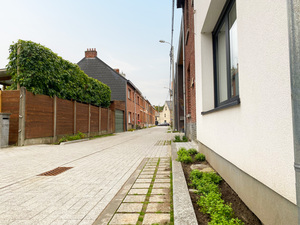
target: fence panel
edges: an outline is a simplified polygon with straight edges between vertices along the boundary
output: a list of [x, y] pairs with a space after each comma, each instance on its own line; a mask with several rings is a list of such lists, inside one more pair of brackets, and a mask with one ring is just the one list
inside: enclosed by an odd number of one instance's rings
[[94, 133], [95, 133], [99, 131], [98, 128], [99, 130], [99, 111], [98, 107], [94, 106], [91, 106], [91, 122], [90, 127], [91, 131], [89, 132]]
[[7, 113], [11, 113], [10, 119], [9, 136], [9, 144], [13, 144], [17, 143], [18, 139], [19, 116], [19, 109], [20, 91], [18, 90], [14, 91], [2, 91], [2, 107], [1, 112]]
[[57, 98], [57, 106], [56, 111], [57, 109], [56, 119], [57, 135], [68, 135], [73, 134], [74, 130], [74, 103], [71, 101]]
[[101, 131], [107, 131], [107, 129], [108, 121], [107, 123], [108, 117], [108, 109], [106, 108], [101, 108]]
[[28, 139], [34, 138], [51, 137], [53, 136], [53, 128], [54, 116], [53, 118], [54, 109], [53, 98], [43, 95], [34, 95], [30, 92], [26, 92], [26, 104], [25, 113], [26, 117], [25, 118], [26, 122], [25, 127], [25, 138]]
[[76, 132], [88, 133], [88, 126], [89, 114], [89, 104], [77, 103], [76, 108]]

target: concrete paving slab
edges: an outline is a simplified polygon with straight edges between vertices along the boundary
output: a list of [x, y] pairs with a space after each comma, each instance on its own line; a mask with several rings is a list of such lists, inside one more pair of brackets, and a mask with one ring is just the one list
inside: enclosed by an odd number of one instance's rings
[[170, 183], [170, 178], [160, 179], [162, 178], [156, 178], [155, 181], [157, 183]]
[[160, 188], [170, 188], [170, 183], [161, 183], [155, 182], [153, 186], [153, 189]]
[[152, 189], [152, 190], [151, 194], [156, 195], [165, 195], [170, 194], [170, 190], [168, 189]]
[[139, 177], [137, 178], [142, 179], [152, 179], [153, 177], [153, 175], [139, 175]]
[[128, 193], [128, 194], [133, 195], [146, 195], [148, 193], [148, 189], [136, 189], [132, 188]]
[[156, 175], [156, 179], [161, 179], [170, 178], [170, 174], [166, 174], [162, 175]]
[[138, 220], [139, 216], [139, 214], [138, 213], [124, 214], [116, 213], [113, 217], [109, 224], [112, 225], [131, 224], [136, 224]]
[[166, 194], [167, 195], [151, 195], [149, 201], [151, 203], [158, 202], [156, 203], [161, 202], [159, 203], [164, 202], [170, 202], [170, 195]]
[[140, 202], [144, 202], [146, 197], [146, 195], [127, 195], [123, 202], [127, 203], [129, 202], [133, 202], [137, 203]]
[[141, 212], [143, 205], [143, 203], [122, 203], [118, 209], [117, 212], [122, 213], [122, 212], [131, 213], [135, 212], [137, 213]]
[[170, 212], [170, 204], [168, 203], [149, 203], [147, 206], [146, 212], [161, 213], [166, 212]]
[[135, 183], [132, 187], [133, 189], [137, 189], [141, 188], [142, 189], [146, 189], [150, 187], [150, 183]]
[[135, 183], [151, 183], [152, 179], [144, 179], [138, 178]]
[[167, 224], [170, 222], [170, 214], [164, 213], [157, 214], [151, 213], [146, 213], [144, 217], [143, 223], [141, 224], [145, 225], [160, 224], [160, 225]]

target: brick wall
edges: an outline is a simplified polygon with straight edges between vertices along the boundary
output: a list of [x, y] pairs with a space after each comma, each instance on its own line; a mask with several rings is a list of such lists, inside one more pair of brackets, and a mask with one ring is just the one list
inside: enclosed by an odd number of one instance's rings
[[184, 9], [184, 25], [185, 29], [184, 33], [185, 43], [184, 42], [185, 48], [185, 72], [186, 94], [186, 107], [185, 105], [186, 113], [186, 133], [190, 139], [195, 139], [196, 137], [196, 107], [195, 74], [195, 60], [194, 37], [194, 9], [192, 4], [192, 0], [185, 0]]

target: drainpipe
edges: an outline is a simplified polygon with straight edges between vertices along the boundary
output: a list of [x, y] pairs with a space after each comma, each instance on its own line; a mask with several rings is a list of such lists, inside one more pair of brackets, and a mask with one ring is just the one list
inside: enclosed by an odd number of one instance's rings
[[184, 107], [184, 132], [186, 136], [186, 129], [187, 131], [186, 124], [186, 90], [185, 79], [186, 81], [185, 76], [185, 46], [184, 42], [185, 44], [184, 33], [184, 9], [182, 6], [182, 31], [180, 32], [183, 32], [182, 37], [182, 43], [183, 59], [183, 91]]
[[294, 147], [294, 162], [296, 181], [296, 193], [298, 212], [298, 224], [300, 224], [300, 62], [300, 26], [300, 0], [287, 0], [288, 8], [288, 21], [289, 41], [290, 63], [291, 94], [292, 108], [293, 125]]

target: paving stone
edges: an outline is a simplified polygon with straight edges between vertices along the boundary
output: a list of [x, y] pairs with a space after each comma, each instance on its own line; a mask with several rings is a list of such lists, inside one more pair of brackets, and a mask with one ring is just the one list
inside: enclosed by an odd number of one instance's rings
[[126, 214], [122, 214], [116, 213], [113, 217], [109, 224], [111, 225], [115, 225], [119, 224], [117, 225], [126, 224], [136, 224], [138, 220], [139, 216], [139, 214], [137, 213]]
[[154, 212], [152, 213], [163, 212], [161, 213], [166, 212], [170, 212], [170, 204], [168, 203], [149, 203], [147, 206], [146, 212]]
[[156, 175], [156, 179], [159, 179], [170, 178], [170, 174], [166, 174], [162, 175]]
[[156, 188], [170, 188], [170, 183], [159, 183], [155, 182], [153, 186], [154, 190]]
[[145, 172], [141, 172], [140, 175], [152, 175], [153, 177], [154, 173], [154, 172], [147, 171]]
[[169, 178], [163, 179], [157, 178], [156, 177], [155, 182], [160, 183], [170, 183], [170, 179]]
[[131, 189], [128, 193], [128, 194], [133, 195], [146, 195], [148, 193], [148, 189]]
[[150, 187], [150, 183], [136, 183], [131, 187], [135, 189], [142, 188], [142, 189], [149, 188]]
[[151, 195], [149, 201], [149, 202], [153, 203], [154, 202], [170, 202], [170, 195]]
[[146, 197], [146, 195], [127, 195], [124, 200], [123, 202], [144, 202]]
[[163, 225], [164, 224], [168, 224], [170, 221], [170, 214], [164, 213], [156, 214], [158, 213], [153, 214], [155, 213], [146, 213], [144, 217], [143, 223], [141, 224], [146, 225], [159, 224]]
[[139, 175], [139, 177], [137, 178], [142, 179], [151, 179], [152, 181], [153, 175]]
[[157, 171], [157, 175], [169, 175], [170, 173], [170, 171]]
[[143, 205], [143, 203], [122, 203], [118, 209], [117, 212], [123, 212], [130, 213], [137, 212], [137, 213], [141, 212]]
[[151, 194], [156, 195], [166, 195], [170, 194], [170, 189], [152, 189], [152, 190]]
[[152, 179], [140, 179], [140, 178], [136, 180], [135, 183], [151, 183]]

